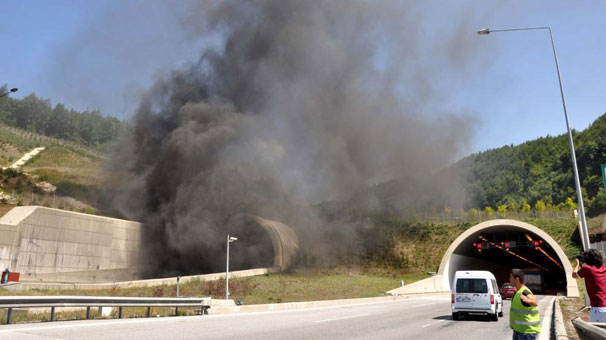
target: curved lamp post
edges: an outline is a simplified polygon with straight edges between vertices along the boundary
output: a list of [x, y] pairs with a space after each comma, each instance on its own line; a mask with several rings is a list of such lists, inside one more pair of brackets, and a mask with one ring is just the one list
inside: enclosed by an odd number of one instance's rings
[[18, 90], [18, 88], [13, 88], [11, 89], [7, 92], [3, 94], [0, 94], [0, 97], [2, 97], [6, 96], [11, 93], [17, 92]]
[[565, 119], [571, 151], [572, 162], [576, 188], [579, 214], [582, 230], [583, 243], [586, 248], [585, 250], [590, 249], [589, 237], [585, 214], [582, 194], [574, 146], [573, 139], [569, 123], [567, 109], [562, 82], [557, 55], [553, 38], [552, 32], [550, 27], [532, 27], [528, 28], [518, 28], [494, 30], [488, 29], [482, 29], [477, 31], [477, 34], [482, 35], [487, 35], [491, 33], [512, 31], [535, 30], [548, 30], [550, 36], [551, 42], [559, 84]]
[[229, 297], [229, 289], [228, 284], [229, 278], [229, 244], [232, 242], [236, 241], [238, 239], [235, 237], [230, 237], [228, 234], [227, 237], [227, 248], [226, 255], [227, 253], [226, 260], [226, 283], [225, 287], [226, 301]]

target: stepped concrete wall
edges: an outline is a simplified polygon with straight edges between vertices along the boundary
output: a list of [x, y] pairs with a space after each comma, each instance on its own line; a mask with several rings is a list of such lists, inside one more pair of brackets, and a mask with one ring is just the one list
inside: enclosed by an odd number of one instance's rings
[[[140, 278], [138, 271], [140, 267], [141, 224], [137, 222], [85, 214], [36, 206], [15, 207], [0, 219], [0, 271], [8, 268], [12, 271], [21, 273], [20, 281], [37, 282], [69, 282], [73, 283], [126, 281]], [[268, 233], [272, 241], [274, 255], [274, 267], [284, 270], [290, 263], [298, 250], [298, 238], [290, 227], [282, 223], [265, 219], [255, 216], [247, 216], [250, 221], [259, 225]]]
[[140, 223], [130, 221], [35, 206], [15, 207], [0, 219], [0, 269], [8, 268], [23, 275], [48, 273], [90, 271], [131, 268], [137, 267], [139, 262], [138, 253], [140, 242]]

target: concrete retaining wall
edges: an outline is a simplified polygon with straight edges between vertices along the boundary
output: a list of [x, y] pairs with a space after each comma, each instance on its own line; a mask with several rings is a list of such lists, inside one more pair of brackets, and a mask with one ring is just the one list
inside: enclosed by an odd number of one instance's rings
[[[168, 285], [174, 285], [178, 282], [176, 277], [153, 279], [98, 283], [72, 283], [66, 280], [62, 282], [25, 282], [13, 283], [0, 287], [3, 289], [15, 291], [21, 291], [34, 289], [43, 290], [89, 289], [129, 288], [138, 287], [150, 287]], [[280, 267], [274, 267], [270, 268], [261, 268], [237, 271], [229, 272], [230, 279], [242, 277], [247, 277], [263, 275], [280, 272]], [[225, 280], [225, 272], [220, 273], [186, 276], [180, 277], [180, 283], [208, 281]]]
[[[15, 207], [0, 219], [0, 272], [6, 268], [21, 273], [21, 282], [35, 282], [42, 286], [46, 284], [120, 282], [129, 287], [129, 280], [139, 280], [141, 236], [141, 224], [136, 222], [73, 212], [36, 206]], [[283, 270], [288, 266], [298, 250], [298, 239], [293, 230], [285, 224], [250, 215], [249, 219], [260, 226], [271, 236], [274, 255], [274, 266]], [[273, 268], [255, 270], [260, 271], [257, 275], [277, 270]], [[194, 276], [198, 279], [211, 279], [206, 277]], [[150, 280], [153, 286], [157, 284], [157, 280]], [[170, 283], [172, 279], [160, 279]], [[137, 284], [143, 284], [147, 280], [142, 280]], [[183, 277], [184, 283], [189, 278]], [[233, 273], [235, 278], [239, 273]], [[217, 276], [222, 274], [208, 274]]]
[[411, 294], [430, 293], [440, 293], [449, 292], [448, 288], [443, 287], [443, 280], [442, 275], [436, 275], [401, 287], [388, 291], [387, 294], [396, 296], [401, 295]]
[[138, 266], [138, 252], [140, 241], [140, 224], [136, 222], [35, 206], [15, 207], [0, 219], [0, 269], [8, 268], [26, 275], [33, 273], [54, 273], [133, 268]]

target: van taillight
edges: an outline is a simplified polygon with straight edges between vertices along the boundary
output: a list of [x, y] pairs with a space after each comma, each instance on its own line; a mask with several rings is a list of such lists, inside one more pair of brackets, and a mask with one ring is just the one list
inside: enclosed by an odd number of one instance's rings
[[455, 294], [453, 294], [455, 293], [451, 294], [451, 303], [454, 304], [455, 302]]
[[494, 303], [494, 296], [492, 293], [490, 296], [490, 302], [492, 306]]

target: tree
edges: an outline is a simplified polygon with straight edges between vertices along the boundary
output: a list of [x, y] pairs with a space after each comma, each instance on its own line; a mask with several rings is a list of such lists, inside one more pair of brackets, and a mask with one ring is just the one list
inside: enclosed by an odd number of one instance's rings
[[[22, 99], [16, 99], [8, 97], [0, 97], [0, 122], [32, 132], [63, 139], [84, 143], [91, 146], [96, 146], [116, 140], [120, 134], [128, 128], [129, 124], [114, 117], [104, 117], [99, 110], [81, 113], [75, 110], [68, 110], [63, 104], [59, 103], [52, 108], [50, 101], [39, 97], [33, 93]], [[6, 90], [7, 86], [3, 85], [0, 90]]]
[[575, 203], [571, 197], [568, 197], [565, 202], [565, 205], [567, 209], [571, 211], [577, 208], [577, 204]]
[[547, 207], [543, 200], [538, 200], [535, 205], [535, 209], [538, 211], [542, 212], [546, 210]]
[[498, 206], [497, 207], [497, 211], [501, 214], [505, 214], [507, 212], [507, 208], [508, 208], [507, 204], [503, 204]]

